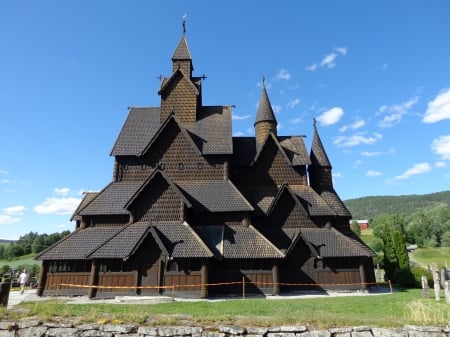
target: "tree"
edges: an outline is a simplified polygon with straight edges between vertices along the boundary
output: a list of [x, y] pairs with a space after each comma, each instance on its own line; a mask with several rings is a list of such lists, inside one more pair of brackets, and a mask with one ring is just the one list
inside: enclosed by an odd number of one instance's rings
[[357, 221], [356, 220], [352, 220], [350, 224], [350, 228], [358, 237], [361, 236], [361, 229]]
[[385, 275], [388, 279], [393, 280], [395, 272], [398, 268], [398, 263], [393, 242], [389, 228], [388, 224], [386, 222], [383, 229], [383, 239], [382, 237], [384, 247], [383, 254], [384, 252], [383, 262], [385, 273]]

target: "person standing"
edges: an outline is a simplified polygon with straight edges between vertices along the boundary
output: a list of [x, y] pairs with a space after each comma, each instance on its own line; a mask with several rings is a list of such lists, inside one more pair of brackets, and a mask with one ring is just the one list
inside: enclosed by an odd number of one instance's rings
[[25, 289], [25, 285], [28, 279], [28, 273], [27, 269], [24, 269], [22, 273], [20, 274], [18, 279], [20, 286], [21, 290], [21, 294], [23, 294]]

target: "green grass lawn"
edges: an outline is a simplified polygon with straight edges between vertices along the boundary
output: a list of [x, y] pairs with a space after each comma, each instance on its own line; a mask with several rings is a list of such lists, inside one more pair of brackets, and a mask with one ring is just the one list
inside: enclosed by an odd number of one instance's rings
[[8, 265], [12, 268], [16, 268], [20, 265], [29, 265], [36, 264], [40, 265], [41, 263], [42, 262], [34, 260], [34, 255], [30, 254], [11, 260], [0, 260], [0, 268], [4, 265]]
[[369, 246], [371, 246], [371, 244], [375, 238], [375, 237], [373, 234], [373, 230], [369, 228], [367, 229], [362, 229], [361, 232], [361, 236], [360, 236], [363, 241]]
[[9, 319], [19, 319], [21, 315], [38, 317], [43, 320], [51, 321], [62, 317], [75, 323], [126, 323], [141, 324], [145, 322], [155, 325], [174, 325], [186, 323], [201, 326], [228, 324], [263, 326], [296, 325], [306, 325], [311, 328], [323, 328], [367, 325], [381, 327], [401, 327], [406, 324], [425, 325], [446, 325], [450, 320], [450, 306], [446, 305], [444, 300], [437, 302], [433, 299], [421, 299], [421, 289], [397, 291], [380, 295], [283, 299], [233, 299], [222, 301], [179, 301], [157, 304], [70, 304], [63, 301], [53, 299], [44, 301], [23, 303], [15, 310], [0, 309], [0, 315], [7, 315]]
[[437, 263], [438, 266], [441, 267], [447, 266], [450, 262], [450, 247], [440, 247], [438, 248], [420, 248], [411, 253], [412, 260], [424, 265], [430, 265], [433, 263]]

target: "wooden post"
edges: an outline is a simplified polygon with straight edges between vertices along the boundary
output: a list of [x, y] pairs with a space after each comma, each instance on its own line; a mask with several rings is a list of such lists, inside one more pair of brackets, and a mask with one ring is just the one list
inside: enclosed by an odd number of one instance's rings
[[203, 298], [207, 298], [208, 296], [208, 285], [207, 287], [208, 281], [208, 268], [207, 261], [205, 261], [202, 266], [201, 269], [201, 286], [200, 297]]
[[244, 300], [245, 298], [245, 276], [243, 276], [242, 281], [242, 296]]
[[46, 281], [47, 277], [49, 262], [45, 260], [44, 260], [42, 264], [41, 272], [40, 273], [38, 287], [36, 292], [38, 296], [42, 296], [46, 285]]
[[272, 268], [272, 273], [273, 291], [273, 295], [279, 295], [280, 293], [279, 279], [279, 275], [278, 264], [275, 262]]
[[359, 267], [360, 280], [361, 284], [361, 289], [363, 290], [367, 290], [367, 286], [366, 282], [365, 273], [364, 263], [362, 261]]
[[434, 262], [431, 267], [432, 271], [433, 278], [434, 284], [434, 290], [436, 302], [440, 300], [440, 273], [438, 268], [436, 264]]
[[98, 264], [97, 260], [93, 260], [91, 264], [91, 272], [89, 281], [89, 285], [90, 287], [88, 291], [88, 297], [90, 298], [94, 298], [96, 295], [97, 288], [93, 287], [98, 284], [96, 284], [96, 283], [98, 271]]

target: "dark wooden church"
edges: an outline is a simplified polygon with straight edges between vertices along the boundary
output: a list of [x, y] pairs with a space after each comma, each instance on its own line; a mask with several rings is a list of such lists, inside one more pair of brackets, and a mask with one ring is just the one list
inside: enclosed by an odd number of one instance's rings
[[178, 296], [202, 297], [248, 293], [273, 294], [309, 289], [364, 289], [375, 281], [372, 259], [374, 253], [351, 232], [349, 225], [351, 215], [333, 188], [332, 168], [315, 125], [311, 149], [308, 155], [303, 136], [278, 136], [276, 119], [264, 85], [256, 113], [254, 137], [232, 137], [232, 106], [203, 106], [202, 101], [202, 77], [193, 76], [193, 63], [184, 32], [173, 54], [171, 75], [162, 79], [158, 93], [162, 99], [159, 107], [132, 107], [111, 152], [115, 159], [112, 182], [98, 193], [86, 193], [72, 218], [77, 223], [74, 231], [38, 256], [42, 263], [38, 295], [88, 295], [92, 298], [131, 294], [139, 295], [174, 294]]

